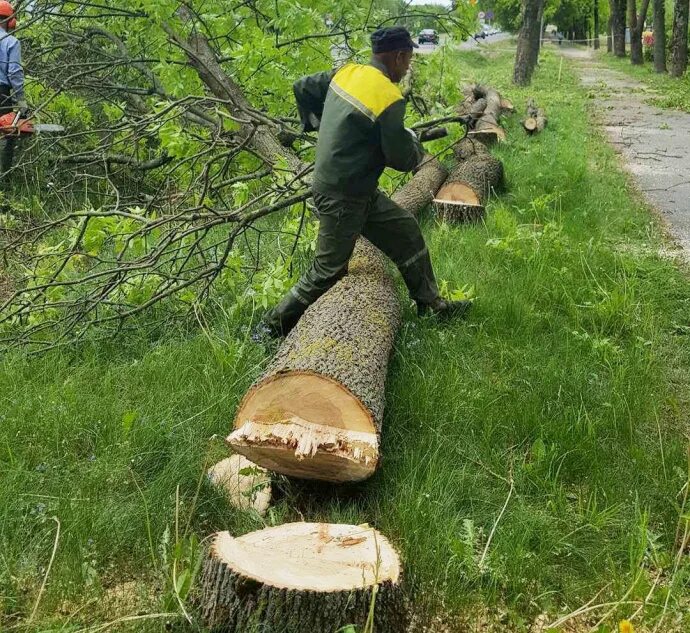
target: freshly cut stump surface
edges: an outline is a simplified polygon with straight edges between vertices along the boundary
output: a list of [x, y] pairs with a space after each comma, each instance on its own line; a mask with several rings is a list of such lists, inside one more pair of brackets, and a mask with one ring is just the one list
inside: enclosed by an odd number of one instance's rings
[[[246, 394], [235, 416], [234, 430], [227, 439], [229, 446], [252, 461], [270, 470], [294, 477], [334, 482], [362, 481], [375, 473], [379, 460], [379, 442], [385, 399], [385, 384], [389, 359], [401, 317], [401, 306], [383, 254], [364, 239], [360, 239], [348, 266], [348, 274], [308, 309], [281, 346], [267, 371]], [[416, 213], [432, 202], [434, 194], [446, 178], [448, 172], [434, 159], [427, 162], [392, 199], [412, 213]]]
[[378, 633], [399, 633], [406, 630], [408, 614], [401, 586], [401, 568], [398, 554], [385, 537], [368, 526], [310, 523], [292, 523], [255, 532], [236, 538], [225, 532], [216, 533], [207, 555], [201, 581], [200, 605], [204, 622], [212, 631], [232, 633], [257, 629], [269, 633], [331, 633], [349, 624], [361, 627], [366, 623], [372, 598], [376, 592], [375, 629]]

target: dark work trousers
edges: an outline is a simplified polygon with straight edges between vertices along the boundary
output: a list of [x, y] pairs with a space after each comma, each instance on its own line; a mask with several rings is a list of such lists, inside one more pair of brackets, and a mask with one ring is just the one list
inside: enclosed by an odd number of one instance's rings
[[430, 304], [440, 297], [428, 250], [416, 218], [378, 190], [369, 199], [345, 200], [314, 192], [313, 197], [320, 222], [316, 255], [311, 267], [277, 305], [265, 317], [266, 324], [285, 333], [293, 327], [307, 308], [346, 274], [348, 262], [360, 235], [369, 240], [395, 263], [401, 273], [412, 299], [419, 304]]
[[[15, 148], [17, 143], [18, 137], [9, 135], [2, 139], [3, 146], [0, 155], [0, 172], [3, 177], [9, 172], [12, 167]], [[14, 110], [14, 103], [11, 94], [11, 86], [0, 85], [0, 115], [5, 114]]]

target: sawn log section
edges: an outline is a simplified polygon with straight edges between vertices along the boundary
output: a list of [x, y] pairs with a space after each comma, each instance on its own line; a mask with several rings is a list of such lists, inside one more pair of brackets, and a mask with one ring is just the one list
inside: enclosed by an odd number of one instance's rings
[[[401, 309], [393, 280], [388, 273], [385, 256], [365, 240], [360, 238], [350, 262], [348, 274], [308, 309], [281, 346], [269, 368], [247, 393], [236, 414], [233, 433], [226, 439], [232, 448], [259, 465], [289, 476], [335, 482], [358, 481], [372, 476], [379, 462], [379, 443], [385, 400], [385, 384], [389, 358], [400, 322]], [[439, 162], [428, 157], [424, 166], [392, 199], [414, 214], [429, 204], [448, 174]]]

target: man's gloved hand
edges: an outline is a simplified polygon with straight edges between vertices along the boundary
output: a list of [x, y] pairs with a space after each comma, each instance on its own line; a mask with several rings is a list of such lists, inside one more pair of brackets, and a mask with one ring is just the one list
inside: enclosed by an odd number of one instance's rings
[[315, 131], [318, 131], [320, 127], [320, 120], [314, 113], [310, 112], [308, 115], [308, 119], [310, 124]]
[[30, 114], [31, 110], [26, 100], [22, 99], [23, 100], [18, 101], [16, 105], [20, 118], [27, 118]]

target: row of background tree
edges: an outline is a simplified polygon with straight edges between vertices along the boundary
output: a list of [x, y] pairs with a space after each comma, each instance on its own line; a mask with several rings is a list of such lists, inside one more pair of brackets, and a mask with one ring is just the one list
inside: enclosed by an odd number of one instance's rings
[[[645, 28], [653, 30], [653, 55], [655, 71], [662, 72], [668, 71], [673, 77], [680, 77], [686, 72], [688, 61], [688, 19], [690, 0], [548, 0], [524, 0], [482, 0], [482, 7], [494, 12], [496, 21], [507, 30], [515, 32], [524, 28], [532, 15], [536, 15], [540, 30], [553, 23], [566, 38], [599, 48], [601, 34], [606, 31], [608, 51], [619, 57], [626, 57], [626, 28], [629, 32], [630, 58], [633, 64], [643, 64], [644, 60], [642, 39]], [[651, 3], [653, 8], [652, 15], [648, 15]], [[666, 20], [669, 14], [673, 15], [672, 20]]]

